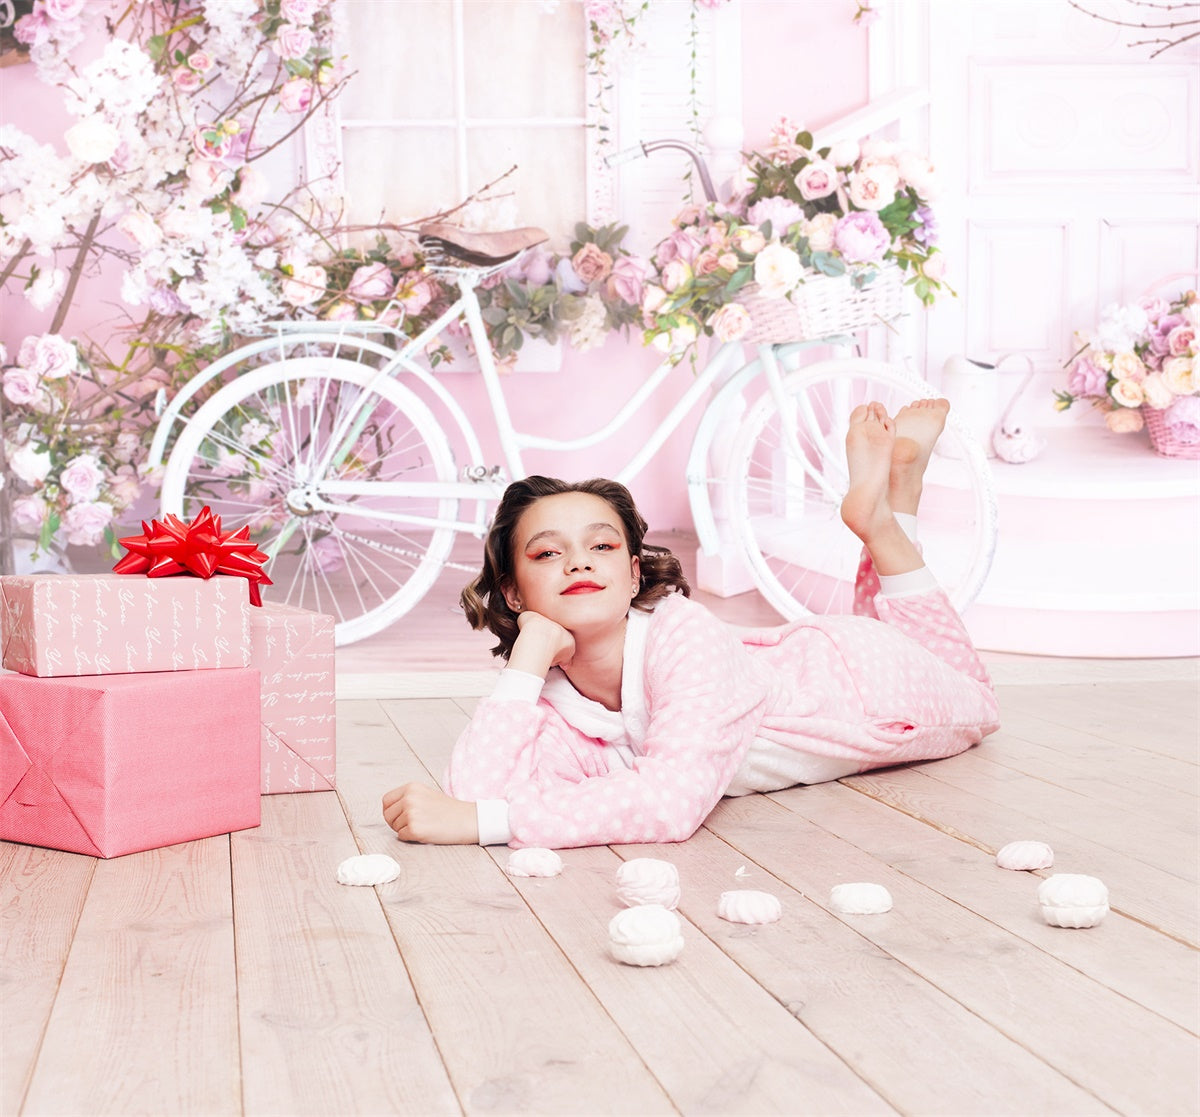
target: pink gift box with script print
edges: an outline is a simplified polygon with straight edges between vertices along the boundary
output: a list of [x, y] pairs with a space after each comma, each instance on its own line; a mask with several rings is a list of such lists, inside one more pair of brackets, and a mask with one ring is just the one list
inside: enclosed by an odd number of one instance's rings
[[3, 666], [25, 674], [48, 677], [243, 667], [249, 664], [249, 605], [245, 579], [229, 577], [173, 577], [152, 579], [125, 574], [0, 576], [0, 644]]
[[334, 618], [283, 604], [268, 603], [251, 611], [251, 664], [262, 673], [262, 793], [267, 794], [328, 790], [335, 787]]
[[0, 673], [0, 839], [108, 858], [259, 825], [259, 672], [243, 668], [197, 672], [163, 672], [45, 679], [10, 673]]

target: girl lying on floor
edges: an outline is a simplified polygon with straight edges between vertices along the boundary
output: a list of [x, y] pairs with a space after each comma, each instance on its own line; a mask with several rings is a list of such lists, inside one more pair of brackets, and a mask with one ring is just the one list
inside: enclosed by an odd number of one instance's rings
[[914, 536], [923, 475], [950, 405], [944, 400], [920, 400], [889, 417], [880, 403], [862, 405], [852, 413], [846, 441], [850, 483], [841, 518], [865, 546], [855, 590], [855, 615], [811, 616], [768, 630], [734, 630], [692, 600], [678, 561], [669, 551], [642, 543], [647, 527], [624, 486], [604, 479], [572, 484], [538, 476], [507, 487], [487, 539], [483, 571], [461, 595], [472, 627], [490, 629], [507, 666], [453, 749], [443, 792], [411, 782], [385, 794], [384, 817], [400, 838], [411, 841], [561, 847], [686, 840], [722, 797], [826, 781], [878, 767], [957, 754], [998, 728], [996, 699], [988, 676], [953, 606], [925, 567]]

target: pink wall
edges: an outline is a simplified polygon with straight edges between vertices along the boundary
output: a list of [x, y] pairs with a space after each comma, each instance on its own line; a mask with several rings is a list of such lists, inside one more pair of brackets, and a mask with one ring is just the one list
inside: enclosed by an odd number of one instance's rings
[[[852, 0], [800, 4], [790, 0], [743, 0], [744, 144], [761, 145], [774, 121], [783, 114], [812, 129], [866, 103], [867, 31], [852, 24]], [[657, 357], [634, 336], [627, 342], [614, 335], [598, 350], [582, 354], [566, 349], [563, 370], [556, 374], [515, 374], [505, 383], [517, 426], [559, 437], [572, 437], [603, 424], [655, 366]], [[566, 456], [528, 453], [526, 468], [576, 478], [611, 473], [638, 447], [687, 386], [691, 371], [685, 363], [621, 438], [621, 446], [598, 446]], [[659, 530], [691, 528], [683, 470], [698, 413], [691, 415], [632, 487], [651, 525]], [[29, 65], [0, 70], [0, 100], [4, 118], [43, 141], [59, 144], [66, 119], [55, 96], [37, 82]], [[78, 299], [64, 332], [103, 339], [120, 309], [114, 305], [117, 280], [103, 277]], [[35, 314], [19, 296], [0, 292], [0, 338], [12, 352], [26, 334], [47, 329], [50, 314]], [[477, 378], [457, 373], [445, 381], [473, 419], [487, 415], [487, 404]], [[495, 448], [485, 443], [484, 449], [499, 463]]]

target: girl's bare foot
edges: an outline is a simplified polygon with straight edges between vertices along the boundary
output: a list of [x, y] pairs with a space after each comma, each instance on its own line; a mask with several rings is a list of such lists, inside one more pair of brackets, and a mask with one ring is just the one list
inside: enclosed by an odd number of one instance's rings
[[893, 421], [896, 435], [890, 471], [888, 495], [891, 508], [895, 512], [916, 514], [922, 491], [923, 477], [935, 444], [944, 428], [950, 405], [946, 398], [917, 400], [898, 411]]
[[873, 558], [877, 571], [885, 575], [904, 573], [924, 565], [919, 553], [897, 523], [888, 496], [896, 441], [894, 424], [881, 404], [873, 402], [855, 408], [851, 415], [846, 441], [849, 487], [841, 506], [842, 520], [859, 538]]

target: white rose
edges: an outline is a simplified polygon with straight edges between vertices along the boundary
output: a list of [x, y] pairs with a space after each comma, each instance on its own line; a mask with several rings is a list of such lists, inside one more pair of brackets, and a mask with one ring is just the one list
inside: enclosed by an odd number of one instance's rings
[[1110, 393], [1114, 401], [1124, 407], [1135, 408], [1141, 405], [1145, 398], [1140, 382], [1132, 379], [1120, 379], [1112, 386]]
[[94, 115], [83, 119], [66, 131], [64, 138], [68, 148], [73, 156], [81, 162], [87, 164], [105, 163], [109, 160], [119, 147], [121, 139], [116, 127], [101, 117]]
[[1176, 395], [1193, 395], [1200, 389], [1200, 377], [1197, 373], [1197, 363], [1194, 358], [1179, 356], [1164, 361], [1162, 368], [1162, 376], [1168, 388]]
[[86, 546], [94, 546], [100, 542], [113, 517], [113, 507], [107, 503], [87, 501], [74, 504], [67, 509], [62, 518], [62, 527], [66, 530], [68, 542], [73, 545]]
[[47, 515], [48, 505], [39, 494], [28, 494], [13, 501], [11, 508], [12, 525], [15, 530], [29, 534], [39, 534]]
[[40, 449], [28, 442], [9, 455], [9, 466], [13, 474], [25, 484], [35, 487], [40, 486], [49, 474], [52, 465], [49, 450]]
[[750, 314], [741, 303], [730, 303], [721, 307], [709, 320], [707, 324], [712, 328], [715, 336], [722, 342], [738, 340], [746, 334], [751, 324]]
[[79, 366], [78, 352], [74, 344], [55, 333], [25, 338], [18, 355], [18, 362], [46, 381], [60, 379], [77, 371]]
[[4, 397], [14, 404], [22, 407], [31, 405], [44, 394], [38, 376], [31, 370], [17, 366], [6, 369], [1, 382]]
[[847, 191], [850, 201], [860, 209], [875, 211], [881, 210], [894, 201], [900, 178], [897, 168], [889, 163], [877, 163], [850, 174]]
[[1162, 409], [1170, 406], [1174, 398], [1174, 394], [1160, 373], [1152, 373], [1147, 375], [1142, 385], [1146, 405], [1156, 409]]
[[913, 188], [922, 199], [929, 201], [935, 200], [938, 193], [933, 165], [924, 157], [914, 152], [906, 151], [899, 156], [897, 165], [901, 179], [909, 186]]
[[843, 141], [832, 146], [828, 156], [828, 161], [839, 167], [846, 167], [851, 166], [859, 159], [860, 150], [857, 141]]
[[663, 334], [656, 335], [652, 342], [655, 348], [662, 352], [669, 353], [681, 352], [694, 342], [698, 336], [697, 326], [689, 322], [681, 325]]
[[98, 460], [92, 454], [81, 454], [67, 463], [60, 475], [59, 482], [63, 490], [69, 494], [75, 501], [88, 502], [95, 501], [99, 494], [104, 480], [104, 473]]
[[807, 236], [811, 252], [823, 252], [830, 251], [834, 245], [834, 231], [838, 220], [837, 215], [830, 213], [821, 213], [806, 222], [803, 233]]
[[778, 242], [773, 242], [765, 247], [757, 256], [754, 263], [754, 278], [764, 296], [768, 298], [782, 298], [798, 284], [803, 269], [799, 257], [792, 249]]
[[297, 268], [291, 277], [286, 278], [281, 285], [281, 292], [284, 299], [291, 305], [298, 307], [309, 305], [326, 293], [327, 278], [325, 270], [317, 264], [308, 266]]
[[234, 203], [244, 210], [252, 209], [264, 201], [268, 194], [270, 189], [269, 181], [265, 175], [252, 166], [246, 164], [237, 173], [239, 186], [232, 196]]
[[223, 193], [233, 179], [233, 172], [219, 163], [197, 158], [188, 163], [187, 174], [190, 184], [195, 192], [206, 198]]

